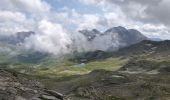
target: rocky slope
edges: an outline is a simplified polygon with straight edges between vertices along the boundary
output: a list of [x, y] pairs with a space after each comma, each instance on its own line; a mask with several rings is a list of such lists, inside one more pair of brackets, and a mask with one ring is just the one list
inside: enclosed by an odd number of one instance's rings
[[169, 100], [170, 98], [170, 75], [169, 73], [163, 74], [165, 73], [153, 74], [144, 74], [140, 73], [140, 74], [135, 73], [131, 74], [127, 73], [116, 72], [101, 70], [96, 70], [86, 75], [78, 76], [64, 81], [52, 82], [48, 81], [48, 86], [53, 89], [60, 90], [60, 92], [66, 95], [67, 95], [66, 99], [73, 100]]
[[61, 94], [55, 91], [49, 90], [44, 87], [41, 83], [35, 80], [29, 79], [28, 78], [26, 75], [20, 74], [11, 70], [3, 69], [1, 67], [0, 72], [0, 100], [63, 100], [64, 96]]
[[160, 59], [164, 60], [165, 58], [167, 61], [170, 56], [170, 50], [169, 52], [170, 46], [170, 42], [169, 40], [161, 41], [155, 41], [145, 40], [141, 42], [136, 44], [132, 45], [131, 46], [120, 49], [116, 52], [114, 52], [114, 55], [117, 56], [132, 57], [136, 57], [134, 56], [138, 57], [138, 56], [142, 57], [146, 57], [147, 59], [150, 58], [156, 59]]

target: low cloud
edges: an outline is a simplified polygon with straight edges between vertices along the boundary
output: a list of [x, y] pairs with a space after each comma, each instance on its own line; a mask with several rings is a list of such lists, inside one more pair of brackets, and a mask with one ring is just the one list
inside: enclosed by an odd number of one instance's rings
[[39, 22], [37, 28], [38, 26], [37, 32], [36, 30], [37, 34], [33, 35], [25, 40], [24, 46], [28, 49], [33, 49], [37, 51], [40, 51], [54, 54], [58, 55], [68, 53], [70, 48], [69, 47], [72, 43], [71, 39], [68, 34], [63, 28], [60, 24], [50, 22], [50, 21], [43, 19], [45, 20], [43, 20]]

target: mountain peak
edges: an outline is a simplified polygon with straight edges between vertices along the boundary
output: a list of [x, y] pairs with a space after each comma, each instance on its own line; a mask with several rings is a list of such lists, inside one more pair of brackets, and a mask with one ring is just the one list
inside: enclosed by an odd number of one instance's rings
[[96, 29], [88, 30], [84, 29], [86, 30], [80, 30], [79, 33], [82, 33], [89, 41], [93, 40], [96, 36], [101, 34], [101, 32]]
[[96, 29], [90, 29], [92, 30], [86, 29], [81, 30], [77, 31], [84, 34], [87, 34], [84, 32], [95, 32], [99, 33], [101, 32]]
[[[82, 34], [87, 38], [88, 42], [90, 42], [90, 44], [95, 45], [91, 47], [95, 47], [97, 48], [95, 48], [95, 50], [102, 50], [113, 51], [126, 46], [130, 46], [129, 45], [137, 43], [143, 40], [146, 40], [147, 38], [138, 31], [134, 29], [127, 29], [121, 26], [117, 26], [119, 27], [113, 27], [109, 29], [104, 32], [101, 32], [96, 29], [88, 30], [84, 30], [78, 31]], [[98, 44], [100, 45], [98, 46]]]
[[29, 37], [34, 34], [36, 33], [32, 31], [25, 32], [27, 31], [21, 31], [23, 32], [18, 32], [14, 35], [12, 35], [9, 37], [0, 37], [0, 42], [11, 44], [16, 44], [24, 42], [25, 38]]
[[127, 31], [127, 29], [121, 26], [117, 26], [119, 27], [113, 27], [105, 31], [107, 32], [104, 33], [111, 32], [123, 32]]
[[125, 30], [126, 30], [126, 28], [122, 26], [116, 26], [118, 27], [113, 27], [114, 29]]

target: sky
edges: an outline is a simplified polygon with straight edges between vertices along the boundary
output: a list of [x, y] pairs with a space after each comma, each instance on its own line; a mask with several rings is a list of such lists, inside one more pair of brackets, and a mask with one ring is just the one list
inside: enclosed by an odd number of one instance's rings
[[33, 31], [37, 31], [38, 24], [44, 21], [61, 26], [66, 31], [72, 32], [83, 29], [89, 29], [96, 28], [102, 31], [106, 30], [108, 28], [118, 26], [123, 26], [127, 28], [133, 28], [137, 29], [147, 36], [152, 37], [156, 37], [164, 39], [170, 39], [170, 28], [169, 30], [170, 22], [170, 0], [0, 0], [0, 34], [4, 34], [6, 35], [10, 34], [14, 34], [19, 31], [26, 31], [30, 30]]
[[[101, 31], [104, 31], [109, 28], [118, 26], [122, 26], [128, 28], [133, 28], [139, 30], [140, 32], [148, 37], [153, 38], [170, 39], [170, 28], [169, 30], [170, 24], [170, 0], [0, 0], [0, 36], [4, 35], [9, 36], [21, 31], [33, 31], [37, 33], [36, 35], [26, 40], [26, 47], [36, 47], [45, 51], [50, 49], [50, 52], [55, 52], [59, 51], [68, 52], [64, 51], [71, 42], [70, 35], [74, 36], [78, 30], [87, 29], [93, 29], [95, 28]], [[59, 48], [51, 48], [57, 45], [63, 45]], [[45, 45], [45, 48], [40, 46]]]

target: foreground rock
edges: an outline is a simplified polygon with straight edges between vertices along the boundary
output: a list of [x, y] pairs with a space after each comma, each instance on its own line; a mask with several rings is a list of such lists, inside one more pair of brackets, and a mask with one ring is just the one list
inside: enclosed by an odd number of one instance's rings
[[55, 91], [50, 90], [46, 89], [45, 89], [43, 85], [37, 81], [26, 78], [26, 76], [12, 71], [10, 70], [0, 69], [0, 100], [63, 100], [63, 95]]

